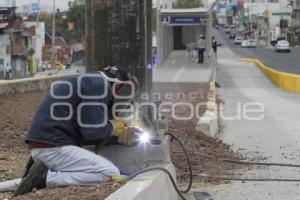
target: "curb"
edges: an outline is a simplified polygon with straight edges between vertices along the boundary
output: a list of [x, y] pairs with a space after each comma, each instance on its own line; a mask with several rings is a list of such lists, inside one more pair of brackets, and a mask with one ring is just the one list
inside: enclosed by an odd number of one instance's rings
[[[115, 192], [109, 196], [106, 200], [125, 200], [123, 199], [130, 200], [174, 200], [179, 199], [176, 192], [167, 174], [161, 171], [152, 171], [154, 172], [149, 172], [138, 176], [132, 180]], [[173, 164], [169, 164], [162, 167], [170, 171], [174, 179], [176, 179], [176, 175], [175, 168]]]
[[6, 94], [6, 95], [18, 92], [34, 91], [39, 90], [43, 90], [48, 89], [53, 81], [58, 80], [64, 79], [70, 77], [78, 75], [79, 74], [69, 74], [67, 75], [57, 75], [44, 77], [34, 78], [30, 78], [14, 80], [2, 81], [0, 83], [0, 95], [2, 95]]
[[201, 132], [210, 137], [217, 137], [217, 134], [219, 130], [219, 122], [218, 117], [219, 119], [218, 111], [218, 107], [216, 102], [217, 96], [216, 88], [215, 83], [213, 80], [211, 83], [210, 81], [210, 87], [208, 95], [207, 109], [204, 115], [201, 117], [196, 126], [196, 131]]
[[292, 74], [278, 71], [271, 68], [262, 63], [261, 61], [257, 59], [252, 59], [244, 58], [239, 60], [242, 62], [255, 63], [266, 76], [274, 83], [277, 87], [289, 92], [294, 93], [300, 93], [300, 75]]

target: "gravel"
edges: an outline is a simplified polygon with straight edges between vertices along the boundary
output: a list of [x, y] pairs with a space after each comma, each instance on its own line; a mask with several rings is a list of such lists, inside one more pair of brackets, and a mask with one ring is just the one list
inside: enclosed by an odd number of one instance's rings
[[78, 186], [74, 186], [58, 188], [49, 188], [41, 190], [35, 190], [32, 192], [23, 196], [13, 197], [12, 193], [6, 193], [0, 194], [0, 199], [3, 200], [5, 199], [10, 200], [41, 200], [39, 199], [48, 200], [93, 200], [97, 199], [98, 200], [102, 200], [106, 198], [114, 191], [115, 191], [120, 188], [120, 185], [117, 185], [113, 183], [103, 183], [98, 185], [90, 186], [86, 186], [82, 187]]
[[[0, 159], [0, 171], [0, 181], [5, 181], [21, 177], [23, 173], [29, 152], [27, 147], [24, 141], [24, 137], [29, 127], [37, 108], [46, 94], [46, 92], [38, 91], [36, 92], [20, 93], [8, 96], [0, 96], [0, 107], [1, 111], [0, 120]], [[92, 200], [97, 199], [101, 200], [106, 198], [110, 194], [118, 189], [121, 185], [116, 185], [112, 183], [105, 183], [88, 187], [78, 187], [74, 186], [61, 188], [54, 188], [35, 191], [26, 195], [14, 198], [11, 193], [0, 193], [0, 200], [8, 199], [7, 200], [13, 199], [16, 200], [37, 200], [41, 199], [50, 200]]]
[[[32, 92], [16, 94], [8, 96], [0, 96], [0, 107], [1, 111], [0, 120], [0, 159], [0, 176], [0, 181], [9, 180], [20, 177], [22, 173], [29, 151], [23, 141], [27, 130], [38, 106], [47, 92]], [[220, 159], [241, 159], [240, 155], [232, 151], [229, 146], [216, 139], [208, 137], [201, 133], [195, 131], [195, 125], [198, 119], [194, 117], [192, 120], [186, 121], [171, 119], [169, 126], [169, 131], [180, 138], [187, 148], [191, 158], [194, 174], [223, 175], [238, 168], [236, 166], [228, 163], [221, 162]], [[13, 198], [10, 193], [0, 194], [0, 199], [15, 199], [19, 200], [44, 199], [54, 200], [58, 199], [71, 200], [83, 199], [87, 200], [98, 199], [103, 199], [121, 186], [110, 183], [104, 183], [98, 185], [87, 187], [71, 187], [47, 189], [36, 191], [21, 197]], [[175, 102], [188, 102], [194, 105], [200, 102], [207, 102], [206, 98], [208, 90], [208, 84], [184, 83], [154, 83], [154, 91], [160, 93], [160, 97], [164, 102], [168, 101]], [[172, 146], [172, 158], [178, 173], [178, 179], [180, 183], [185, 183], [188, 172], [184, 155], [178, 145], [174, 143]], [[189, 108], [185, 106], [179, 106], [176, 110], [177, 116], [188, 116]], [[201, 116], [206, 110], [205, 106], [201, 106], [198, 111]], [[193, 98], [189, 98], [190, 94]]]
[[[231, 150], [230, 146], [215, 138], [209, 137], [200, 132], [195, 132], [195, 126], [198, 120], [195, 116], [192, 120], [186, 121], [182, 120], [170, 119], [169, 128], [169, 132], [178, 137], [184, 144], [189, 154], [192, 163], [193, 175], [203, 174], [211, 176], [214, 176], [230, 174], [235, 170], [241, 169], [241, 165], [236, 165], [226, 162], [222, 162], [221, 159], [240, 160], [243, 158], [240, 154]], [[182, 92], [187, 96], [192, 93], [197, 93], [198, 95], [196, 99], [187, 98], [179, 100], [182, 102], [187, 102], [195, 105], [201, 102], [207, 102], [207, 96], [209, 87], [208, 84], [202, 83], [156, 83], [154, 86], [154, 91], [162, 93], [161, 96], [166, 97], [162, 94], [169, 93], [177, 94]], [[177, 178], [180, 183], [186, 182], [188, 175], [187, 161], [179, 145], [174, 142], [172, 145], [172, 150], [171, 154], [172, 160], [177, 169]], [[176, 109], [176, 113], [181, 116], [188, 115], [189, 109], [185, 106], [180, 106]], [[199, 108], [199, 114], [200, 116], [204, 114], [206, 110], [206, 105]], [[211, 179], [201, 180], [202, 181], [207, 181], [217, 183], [219, 183]], [[168, 101], [165, 97], [162, 102]], [[197, 180], [200, 181], [198, 176]]]

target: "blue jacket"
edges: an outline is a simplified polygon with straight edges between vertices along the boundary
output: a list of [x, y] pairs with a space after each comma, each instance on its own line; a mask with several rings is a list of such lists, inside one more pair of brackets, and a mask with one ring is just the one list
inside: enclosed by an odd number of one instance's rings
[[[91, 142], [91, 143], [112, 137], [113, 128], [110, 122], [108, 122], [108, 112], [113, 100], [110, 84], [106, 84], [101, 78], [79, 76], [66, 80], [63, 84], [57, 82], [51, 91], [46, 97], [40, 105], [34, 118], [26, 138], [26, 142], [30, 141], [49, 144], [57, 146], [72, 145], [79, 146], [82, 142], [87, 143]], [[106, 89], [107, 96], [103, 93]], [[104, 94], [106, 97], [99, 97]], [[73, 92], [69, 90], [72, 88]]]

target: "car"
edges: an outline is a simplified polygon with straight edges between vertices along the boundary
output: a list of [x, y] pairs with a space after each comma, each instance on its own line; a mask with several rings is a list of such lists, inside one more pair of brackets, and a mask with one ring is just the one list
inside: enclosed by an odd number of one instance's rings
[[248, 48], [249, 47], [248, 40], [242, 40], [241, 45], [242, 48]]
[[275, 52], [283, 52], [281, 51], [289, 52], [291, 51], [289, 42], [286, 40], [282, 40], [278, 41], [275, 47]]
[[230, 39], [235, 39], [236, 35], [235, 33], [230, 33], [229, 38]]
[[243, 40], [241, 43], [241, 47], [244, 48], [256, 48], [256, 40], [254, 39], [250, 39], [246, 40]]
[[226, 28], [225, 30], [225, 34], [230, 34], [231, 29], [230, 28]]
[[256, 40], [254, 39], [250, 39], [246, 42], [248, 42], [248, 47], [251, 48], [256, 48]]
[[242, 38], [240, 37], [235, 37], [234, 44], [239, 45], [242, 43]]

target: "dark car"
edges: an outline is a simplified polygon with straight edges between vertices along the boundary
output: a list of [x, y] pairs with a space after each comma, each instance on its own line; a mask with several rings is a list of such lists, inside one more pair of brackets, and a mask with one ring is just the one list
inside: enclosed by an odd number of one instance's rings
[[235, 39], [236, 35], [235, 33], [230, 33], [229, 38], [230, 39]]
[[231, 29], [230, 28], [226, 28], [225, 30], [225, 34], [230, 34]]

